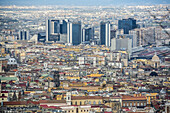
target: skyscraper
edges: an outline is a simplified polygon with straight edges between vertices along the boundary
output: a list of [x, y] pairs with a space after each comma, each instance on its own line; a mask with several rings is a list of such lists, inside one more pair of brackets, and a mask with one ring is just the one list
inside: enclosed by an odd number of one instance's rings
[[104, 45], [108, 47], [110, 46], [110, 22], [101, 22], [100, 25], [100, 39], [101, 45]]
[[124, 30], [124, 34], [129, 34], [129, 30], [131, 30], [137, 28], [136, 21], [136, 20], [132, 18], [127, 18], [129, 19], [123, 19], [118, 21], [118, 29], [123, 29]]
[[62, 23], [60, 25], [60, 33], [63, 34], [67, 34], [67, 20], [62, 20]]
[[[67, 22], [64, 20], [62, 20], [62, 23], [60, 20], [56, 20], [52, 19], [54, 20], [47, 19], [46, 22], [46, 41], [56, 41], [54, 42], [59, 41], [60, 41], [60, 38], [67, 34]], [[62, 35], [62, 36], [59, 35], [63, 34]]]
[[83, 28], [82, 31], [82, 42], [89, 41], [91, 40], [89, 39], [93, 39], [94, 33], [94, 28], [89, 28], [91, 27], [87, 28]]
[[71, 23], [73, 22], [68, 22], [67, 25], [67, 42], [72, 44], [75, 45], [79, 45], [81, 42], [81, 22], [75, 22]]
[[50, 28], [50, 20], [48, 19], [46, 19], [46, 41], [49, 41], [50, 33], [51, 33], [50, 30], [51, 26]]
[[19, 36], [18, 40], [29, 40], [29, 31], [25, 30], [20, 30], [19, 32]]
[[67, 43], [71, 43], [72, 45], [72, 24], [73, 23], [69, 22], [67, 24]]
[[60, 20], [51, 20], [51, 34], [60, 33]]

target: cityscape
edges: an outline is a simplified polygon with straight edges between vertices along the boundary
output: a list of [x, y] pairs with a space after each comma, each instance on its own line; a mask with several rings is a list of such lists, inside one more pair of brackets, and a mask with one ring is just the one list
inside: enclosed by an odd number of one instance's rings
[[28, 1], [12, 0], [0, 0], [0, 113], [170, 113], [170, 2], [167, 0], [160, 1], [154, 0], [148, 1], [120, 0], [98, 0], [88, 1], [80, 0], [71, 1], [65, 0], [61, 1], [47, 0]]

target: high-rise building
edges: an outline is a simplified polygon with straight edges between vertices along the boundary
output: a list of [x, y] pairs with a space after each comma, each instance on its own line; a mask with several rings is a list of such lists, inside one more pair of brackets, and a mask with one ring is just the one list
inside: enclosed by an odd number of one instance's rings
[[129, 31], [129, 34], [133, 35], [133, 43], [134, 41], [133, 47], [141, 46], [144, 45], [144, 35], [142, 30], [140, 29], [136, 29]]
[[46, 41], [56, 41], [54, 42], [59, 41], [60, 41], [61, 37], [60, 35], [63, 34], [61, 35], [65, 34], [66, 36], [67, 32], [67, 21], [63, 20], [62, 21], [58, 20], [53, 20], [47, 19], [46, 22]]
[[129, 19], [123, 19], [118, 21], [118, 29], [123, 29], [124, 30], [124, 34], [129, 34], [129, 30], [131, 30], [137, 28], [136, 21], [136, 20], [132, 18], [127, 18]]
[[19, 32], [19, 36], [18, 40], [29, 40], [29, 31], [25, 30], [20, 30]]
[[76, 22], [78, 23], [73, 22], [75, 23], [69, 22], [67, 24], [67, 42], [74, 45], [79, 45], [81, 42], [81, 22]]
[[82, 42], [89, 41], [91, 40], [89, 39], [93, 39], [94, 35], [94, 28], [89, 28], [91, 27], [87, 28], [83, 28], [82, 31]]
[[101, 22], [100, 25], [100, 41], [101, 45], [104, 45], [108, 47], [110, 46], [110, 22]]
[[51, 34], [60, 33], [60, 20], [51, 20]]
[[132, 39], [132, 47], [136, 47], [136, 42], [135, 37], [134, 39], [132, 34], [119, 34], [115, 37], [117, 37], [117, 39], [124, 39], [125, 38]]
[[72, 24], [73, 23], [69, 22], [67, 24], [67, 43], [72, 43]]
[[45, 33], [38, 33], [37, 40], [39, 42], [45, 42], [46, 41], [45, 36], [46, 38]]
[[131, 54], [132, 46], [132, 39], [127, 38], [123, 38], [117, 39], [119, 38], [113, 38], [111, 41], [111, 48], [112, 52], [114, 50], [126, 50], [130, 53], [128, 54]]
[[50, 27], [51, 29], [50, 24], [50, 20], [48, 19], [46, 19], [46, 41], [49, 41], [50, 33], [51, 33], [50, 30], [51, 30]]
[[159, 28], [151, 27], [147, 27], [149, 28], [143, 28], [131, 30], [130, 29], [129, 34], [133, 35], [134, 45], [133, 43], [134, 47], [141, 46], [149, 44], [152, 44], [156, 42], [156, 40], [161, 38], [161, 28], [157, 27]]
[[62, 20], [61, 24], [60, 25], [60, 33], [63, 34], [67, 34], [67, 22], [69, 21], [65, 20]]

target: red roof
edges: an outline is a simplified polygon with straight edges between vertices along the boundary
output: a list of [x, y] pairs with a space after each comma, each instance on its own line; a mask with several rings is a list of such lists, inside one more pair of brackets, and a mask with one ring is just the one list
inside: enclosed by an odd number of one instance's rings
[[11, 70], [15, 72], [19, 70], [16, 69]]
[[1, 93], [8, 93], [8, 91], [1, 91]]
[[45, 108], [46, 108], [50, 109], [48, 108], [55, 109], [62, 109], [59, 107], [53, 106], [41, 105], [39, 106]]
[[0, 98], [7, 98], [7, 96], [0, 96]]

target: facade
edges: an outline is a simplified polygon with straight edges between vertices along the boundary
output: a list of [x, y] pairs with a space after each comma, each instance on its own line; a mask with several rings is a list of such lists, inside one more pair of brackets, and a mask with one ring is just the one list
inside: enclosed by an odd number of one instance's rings
[[67, 34], [67, 20], [62, 20], [60, 26], [60, 33], [63, 34]]
[[44, 33], [38, 33], [37, 40], [39, 42], [45, 42], [46, 40], [46, 34]]
[[131, 39], [132, 39], [132, 47], [136, 47], [135, 43], [136, 45], [136, 41], [133, 37], [133, 35], [129, 34], [118, 34], [117, 37], [119, 39], [128, 39], [126, 38]]
[[134, 95], [136, 96], [122, 96], [122, 107], [133, 107], [142, 108], [146, 107], [147, 103], [147, 100], [145, 96], [140, 96]]
[[76, 22], [78, 23], [73, 22], [75, 23], [69, 22], [68, 21], [67, 28], [67, 42], [73, 45], [79, 45], [81, 42], [81, 22]]
[[106, 45], [104, 46], [110, 47], [110, 38], [111, 40], [110, 35], [110, 23], [108, 22], [101, 22], [100, 25], [100, 41], [101, 45]]
[[51, 34], [60, 33], [60, 20], [51, 20]]
[[82, 42], [89, 41], [91, 40], [89, 39], [93, 39], [94, 35], [94, 28], [83, 28], [82, 31]]
[[131, 53], [132, 45], [132, 39], [127, 38], [121, 39], [113, 38], [111, 41], [111, 48], [112, 52], [114, 50], [119, 50], [123, 49], [124, 50], [128, 50], [129, 53]]
[[98, 105], [103, 104], [103, 98], [99, 96], [72, 96], [71, 99], [71, 105], [90, 105], [88, 104], [93, 105]]
[[50, 31], [51, 29], [50, 30], [51, 26], [50, 28], [51, 24], [50, 26], [50, 20], [48, 19], [46, 19], [46, 41], [49, 41], [50, 33], [51, 33]]
[[123, 19], [118, 21], [118, 29], [123, 29], [124, 30], [124, 34], [129, 34], [129, 30], [131, 30], [137, 28], [136, 21], [136, 20], [132, 18], [127, 18], [129, 19]]

